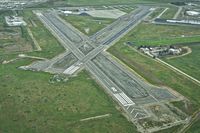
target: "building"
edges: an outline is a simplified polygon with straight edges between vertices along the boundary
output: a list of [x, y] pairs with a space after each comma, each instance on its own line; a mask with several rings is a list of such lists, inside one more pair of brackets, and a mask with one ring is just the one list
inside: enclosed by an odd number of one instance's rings
[[196, 16], [200, 15], [200, 12], [194, 11], [186, 11], [186, 14], [190, 16]]
[[171, 48], [168, 50], [170, 54], [174, 55], [178, 55], [181, 54], [182, 50], [183, 49], [177, 48], [178, 49], [172, 48]]
[[6, 16], [5, 19], [8, 26], [26, 26], [27, 25], [25, 21], [24, 22], [23, 17], [10, 16]]

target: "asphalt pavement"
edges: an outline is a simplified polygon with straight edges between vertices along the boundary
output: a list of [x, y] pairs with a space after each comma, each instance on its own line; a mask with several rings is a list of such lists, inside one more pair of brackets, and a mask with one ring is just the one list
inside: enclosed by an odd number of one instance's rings
[[[142, 21], [146, 17], [150, 14], [150, 7], [146, 6], [142, 6], [137, 9], [129, 14], [122, 17], [112, 24], [108, 26], [93, 36], [89, 38], [81, 33], [75, 28], [68, 23], [60, 19], [55, 13], [49, 12], [41, 12], [38, 16], [45, 25], [67, 50], [71, 51], [77, 58], [80, 65], [79, 66], [80, 68], [84, 66], [97, 80], [106, 90], [122, 107], [128, 114], [132, 119], [137, 119], [149, 116], [148, 115], [144, 108], [140, 108], [138, 104], [134, 102], [134, 99], [143, 98], [144, 101], [146, 97], [150, 98], [156, 102], [156, 95], [152, 97], [149, 95], [154, 95], [154, 93], [151, 93], [152, 86], [151, 86], [137, 76], [132, 73], [124, 67], [107, 55], [105, 57], [105, 50], [118, 40], [128, 33], [132, 29]], [[79, 48], [85, 44], [87, 43], [95, 48], [86, 54], [83, 53]], [[73, 68], [78, 68], [74, 66]], [[66, 72], [70, 73], [69, 71]]]

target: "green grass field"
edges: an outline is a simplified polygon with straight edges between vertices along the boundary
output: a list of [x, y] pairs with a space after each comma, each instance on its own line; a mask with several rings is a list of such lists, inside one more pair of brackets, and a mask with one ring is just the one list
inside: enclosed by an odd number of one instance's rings
[[89, 5], [87, 4], [92, 5], [101, 5], [116, 4], [132, 4], [136, 2], [138, 2], [138, 0], [122, 0], [124, 1], [116, 0], [100, 0], [96, 1], [84, 0], [67, 0], [67, 3], [71, 5]]
[[[115, 21], [114, 19], [97, 18], [96, 18], [89, 16], [82, 16], [73, 15], [69, 16], [62, 16], [62, 18], [66, 20], [66, 21], [70, 23], [79, 30], [83, 33], [90, 36], [91, 35], [92, 35], [108, 25]], [[88, 29], [88, 33], [87, 31]]]
[[192, 53], [189, 54], [185, 56], [171, 59], [165, 59], [163, 60], [174, 66], [178, 68], [188, 74], [194, 77], [199, 80], [200, 80], [200, 69], [199, 71], [200, 63], [200, 43], [198, 44], [190, 44], [186, 45], [188, 46], [192, 49]]
[[165, 8], [158, 7], [160, 8], [155, 8], [155, 10], [149, 15], [149, 19], [153, 19], [157, 17]]
[[198, 111], [198, 107], [194, 105], [188, 101], [176, 101], [172, 102], [173, 106], [177, 107], [178, 108], [184, 112], [185, 113], [191, 116], [192, 114], [193, 116], [193, 114], [197, 109]]
[[176, 133], [178, 130], [179, 132], [179, 130], [181, 127], [181, 125], [177, 125], [179, 126], [175, 126], [168, 129], [165, 129], [154, 133]]
[[200, 28], [198, 27], [174, 26], [158, 25], [146, 23], [145, 24], [144, 22], [139, 25], [131, 32], [124, 38], [123, 37], [122, 42], [127, 41], [135, 42], [135, 45], [168, 45], [180, 43], [193, 42], [200, 42], [200, 36], [199, 38], [200, 32]]
[[161, 17], [161, 18], [166, 19], [172, 19], [178, 10], [178, 8], [176, 7], [169, 6], [171, 7], [167, 7], [169, 8]]
[[0, 26], [1, 28], [6, 25], [5, 20], [5, 18], [3, 17], [11, 15], [14, 13], [11, 11], [0, 11]]
[[64, 0], [68, 3], [66, 4], [73, 5], [107, 5], [111, 4], [109, 5], [116, 4], [128, 4], [143, 3], [147, 3], [158, 2], [165, 3], [173, 1], [171, 0], [122, 0], [124, 1], [118, 0], [100, 0], [96, 1], [86, 0]]
[[134, 6], [129, 6], [125, 8], [117, 8], [120, 10], [126, 13], [129, 13], [133, 11], [136, 7]]
[[[42, 49], [42, 51], [40, 51], [29, 53], [31, 55], [42, 57], [48, 58], [52, 58], [57, 55], [65, 51], [64, 49], [57, 40], [45, 27], [37, 17], [35, 14], [33, 14], [31, 10], [26, 10], [24, 11], [19, 11], [19, 14], [23, 16], [27, 23], [28, 22], [29, 29], [31, 30], [34, 37], [35, 38]], [[34, 22], [35, 26], [33, 24]]]
[[[84, 71], [80, 73], [77, 77], [70, 78], [66, 83], [57, 83], [53, 84], [49, 83], [49, 79], [53, 76], [52, 75], [45, 73], [32, 72], [28, 71], [24, 71], [16, 69], [18, 66], [25, 65], [31, 62], [27, 60], [21, 60], [14, 63], [5, 65], [0, 65], [0, 115], [0, 125], [0, 132], [6, 132], [10, 133], [13, 132], [18, 133], [27, 132], [31, 133], [35, 132], [40, 133], [48, 132], [49, 133], [53, 132], [74, 133], [89, 133], [93, 132], [98, 133], [105, 132], [109, 132], [111, 133], [120, 131], [122, 133], [131, 133], [136, 131], [135, 127], [130, 123], [122, 116], [120, 112], [116, 110], [115, 106], [116, 104], [110, 99], [108, 95], [104, 93], [102, 88]], [[94, 120], [82, 122], [78, 120], [85, 118], [100, 115], [106, 114], [108, 113], [112, 115], [107, 118], [103, 118], [98, 120]]]
[[200, 119], [198, 119], [189, 129], [186, 133], [199, 133], [200, 129], [199, 122], [200, 124]]
[[[99, 6], [116, 5], [127, 5], [144, 4], [166, 4], [172, 2], [174, 2], [174, 0], [92, 0], [94, 1], [88, 0], [49, 0], [48, 2], [38, 5], [34, 6], [37, 8], [49, 8], [53, 7], [68, 6]], [[180, 1], [186, 2], [184, 0], [178, 0]], [[179, 1], [177, 0], [175, 0], [177, 1]]]

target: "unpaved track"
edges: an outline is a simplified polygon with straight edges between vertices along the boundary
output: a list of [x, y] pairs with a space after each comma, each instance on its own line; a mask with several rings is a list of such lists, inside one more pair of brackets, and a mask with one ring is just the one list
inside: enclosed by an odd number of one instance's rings
[[200, 86], [200, 81], [193, 77], [187, 74], [175, 67], [165, 62], [160, 59], [157, 58], [156, 60], [161, 63], [170, 68], [174, 71], [179, 73], [186, 77], [192, 81], [196, 83], [198, 83], [196, 84]]
[[103, 118], [108, 117], [112, 114], [104, 114], [106, 115], [101, 115], [87, 118], [79, 120], [82, 121], [86, 121], [90, 120]]

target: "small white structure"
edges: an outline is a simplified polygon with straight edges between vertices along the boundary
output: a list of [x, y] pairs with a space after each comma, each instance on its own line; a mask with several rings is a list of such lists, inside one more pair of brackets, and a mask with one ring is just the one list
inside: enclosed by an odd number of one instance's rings
[[192, 3], [188, 3], [189, 6], [197, 6], [197, 4]]
[[64, 11], [61, 11], [62, 13], [67, 14], [72, 14], [74, 12], [70, 11], [66, 11], [68, 10]]
[[22, 26], [20, 25], [25, 26], [27, 25], [25, 21], [24, 22], [23, 17], [10, 16], [6, 16], [5, 19], [8, 26]]
[[179, 49], [170, 48], [169, 51], [170, 53], [174, 55], [178, 55], [181, 54], [182, 50], [182, 49], [179, 48]]
[[194, 11], [186, 11], [187, 15], [192, 16], [196, 16], [200, 15], [200, 12]]

